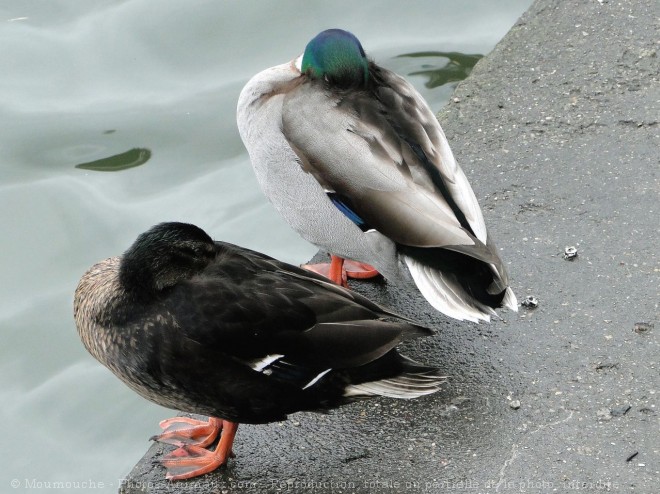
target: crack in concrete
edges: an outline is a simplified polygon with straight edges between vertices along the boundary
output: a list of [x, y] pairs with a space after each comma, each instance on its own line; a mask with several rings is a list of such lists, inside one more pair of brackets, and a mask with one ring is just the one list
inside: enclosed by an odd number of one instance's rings
[[499, 477], [497, 485], [495, 487], [495, 492], [499, 492], [499, 489], [505, 479], [505, 472], [508, 466], [516, 459], [518, 450], [518, 444], [514, 443], [512, 446], [512, 454], [510, 458], [504, 462], [502, 466], [499, 471]]
[[[519, 443], [513, 443], [511, 450], [511, 455], [503, 464], [499, 471], [499, 478], [495, 488], [495, 492], [499, 492], [500, 487], [505, 481], [505, 474], [506, 470], [518, 456]], [[568, 416], [562, 419], [546, 424], [541, 425], [532, 431], [529, 432], [529, 435], [534, 434], [549, 427], [552, 427], [566, 422], [573, 418], [574, 410], [569, 410]]]

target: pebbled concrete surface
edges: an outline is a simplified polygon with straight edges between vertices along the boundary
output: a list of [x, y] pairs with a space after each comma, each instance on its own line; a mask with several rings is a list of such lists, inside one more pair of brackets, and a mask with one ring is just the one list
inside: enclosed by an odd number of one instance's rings
[[[416, 293], [382, 283], [354, 283], [355, 290], [439, 330], [436, 336], [406, 347], [408, 356], [440, 366], [451, 379], [444, 392], [412, 402], [377, 400], [355, 404], [327, 416], [296, 414], [286, 423], [240, 427], [235, 448], [238, 457], [224, 469], [194, 481], [169, 483], [156, 461], [169, 447], [154, 445], [128, 477], [120, 492], [315, 492], [527, 492], [542, 493], [660, 492], [659, 376], [660, 292], [660, 214], [658, 21], [660, 8], [656, 0], [538, 0], [488, 57], [479, 62], [469, 79], [460, 84], [440, 118], [454, 151], [480, 199], [487, 223], [509, 265], [512, 285], [521, 302], [529, 294], [539, 299], [537, 309], [521, 307], [520, 314], [502, 313], [503, 320], [484, 325], [454, 322], [435, 314]], [[565, 246], [576, 246], [579, 255], [572, 261], [563, 259]]]

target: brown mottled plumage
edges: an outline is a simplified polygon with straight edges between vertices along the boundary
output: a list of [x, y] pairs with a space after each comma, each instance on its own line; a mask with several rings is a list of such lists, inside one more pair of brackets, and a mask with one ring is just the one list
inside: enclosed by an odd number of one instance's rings
[[[388, 311], [357, 294], [328, 282], [323, 277], [234, 245], [212, 241], [205, 232], [190, 224], [162, 223], [141, 235], [122, 257], [112, 257], [95, 265], [82, 277], [74, 296], [74, 316], [82, 342], [91, 354], [140, 395], [163, 406], [213, 417], [207, 424], [182, 418], [165, 421], [161, 426], [167, 430], [156, 439], [181, 446], [163, 460], [170, 478], [188, 478], [208, 471], [227, 461], [238, 422], [262, 423], [286, 419], [287, 414], [299, 411], [324, 411], [361, 398], [378, 395], [410, 399], [437, 391], [443, 381], [435, 368], [422, 366], [398, 354], [395, 348], [400, 341], [431, 334], [429, 330]], [[214, 452], [204, 449], [222, 428], [226, 430]]]

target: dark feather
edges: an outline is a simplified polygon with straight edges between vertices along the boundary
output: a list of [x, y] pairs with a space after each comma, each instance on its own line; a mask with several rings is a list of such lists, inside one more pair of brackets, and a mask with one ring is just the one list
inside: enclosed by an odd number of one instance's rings
[[[349, 387], [366, 379], [401, 377], [405, 372], [394, 356], [399, 341], [430, 334], [430, 330], [399, 316], [315, 274], [240, 247], [202, 237], [188, 225], [173, 223], [159, 225], [141, 236], [121, 259], [113, 258], [94, 266], [81, 280], [75, 295], [74, 312], [81, 339], [90, 352], [137, 392], [156, 403], [184, 411], [215, 416], [236, 422], [265, 422], [283, 419], [287, 414], [301, 410], [320, 410], [356, 399], [346, 394]], [[441, 380], [435, 372], [435, 389], [415, 388], [409, 393], [437, 391]], [[128, 271], [135, 269], [149, 281], [146, 283]]]

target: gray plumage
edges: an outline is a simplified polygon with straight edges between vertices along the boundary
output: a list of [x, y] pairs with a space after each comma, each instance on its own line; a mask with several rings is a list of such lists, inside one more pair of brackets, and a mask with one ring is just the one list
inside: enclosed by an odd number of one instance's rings
[[[517, 311], [517, 301], [508, 283], [506, 270], [487, 231], [481, 210], [465, 175], [455, 160], [439, 123], [422, 97], [407, 80], [369, 61], [367, 81], [363, 84], [361, 75], [350, 80], [346, 61], [342, 67], [342, 84], [336, 84], [327, 76], [317, 78], [312, 70], [302, 71], [300, 58], [268, 69], [253, 77], [244, 88], [239, 98], [237, 116], [239, 131], [248, 150], [258, 180], [265, 194], [290, 225], [305, 239], [336, 255], [374, 265], [388, 279], [405, 282], [411, 276], [426, 299], [437, 309], [454, 318], [473, 321], [488, 320], [496, 307], [504, 306]], [[348, 38], [345, 31], [331, 30], [318, 35], [325, 37], [319, 43], [332, 43], [333, 37]], [[355, 38], [355, 58], [362, 56], [362, 49]], [[331, 200], [331, 196], [345, 206], [343, 211]], [[306, 51], [314, 50], [313, 39]], [[351, 44], [344, 39], [342, 49]]]

